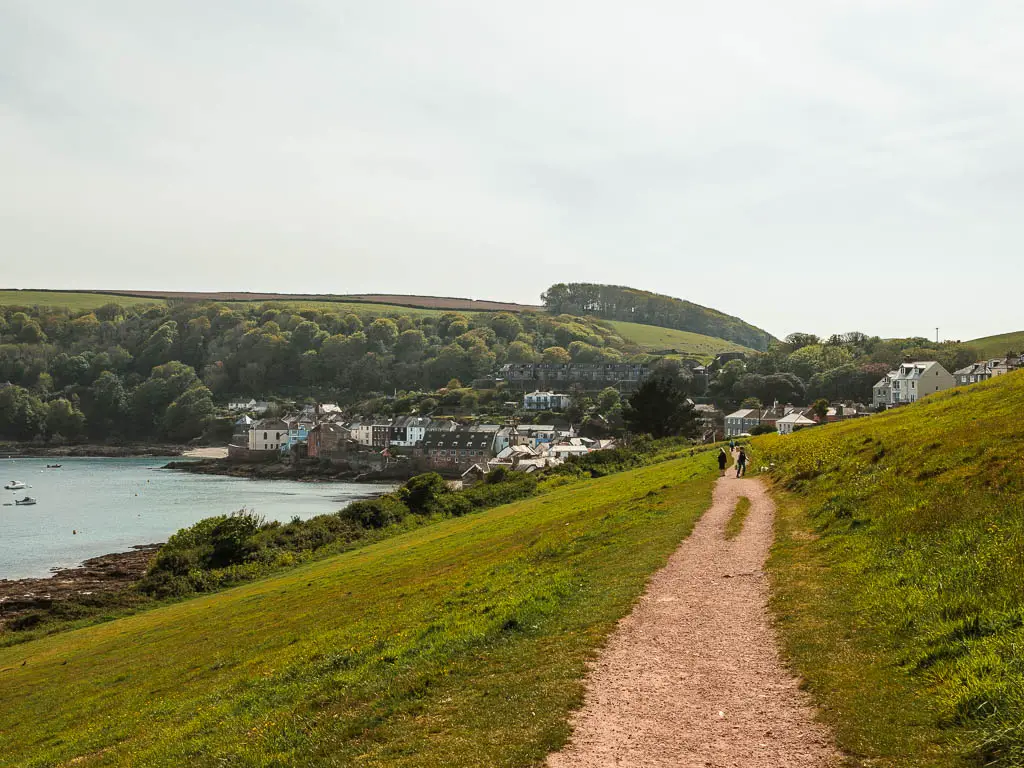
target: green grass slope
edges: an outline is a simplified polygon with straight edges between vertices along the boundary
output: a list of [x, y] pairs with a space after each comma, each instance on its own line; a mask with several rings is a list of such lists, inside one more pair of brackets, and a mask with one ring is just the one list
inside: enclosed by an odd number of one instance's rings
[[1024, 331], [1009, 333], [976, 339], [966, 343], [979, 350], [982, 356], [987, 358], [1005, 356], [1010, 350], [1019, 354], [1024, 353]]
[[1024, 437], [1019, 418], [1024, 409], [1024, 374], [1014, 373], [993, 381], [943, 393], [884, 415], [755, 441], [759, 463], [772, 462], [781, 504], [777, 540], [770, 563], [774, 586], [774, 603], [788, 654], [820, 702], [855, 766], [1024, 766]]
[[710, 358], [721, 352], [734, 351], [750, 352], [752, 349], [727, 340], [690, 332], [623, 321], [608, 321], [625, 340], [638, 345], [651, 352], [662, 352], [673, 350], [679, 353], [704, 358]]
[[146, 304], [164, 304], [164, 299], [132, 297], [113, 294], [67, 291], [38, 291], [9, 289], [11, 290], [0, 290], [0, 306], [29, 306], [67, 308], [73, 311], [89, 311], [111, 303], [123, 306], [130, 306]]
[[585, 662], [639, 595], [648, 576], [662, 565], [709, 503], [715, 456], [709, 452], [570, 486], [521, 502], [423, 528], [349, 553], [299, 567], [285, 575], [126, 618], [0, 650], [0, 766], [284, 766], [529, 766], [566, 740], [568, 712], [581, 702]]
[[74, 309], [93, 309], [107, 303], [130, 305], [145, 303], [164, 303], [168, 300], [183, 300], [226, 303], [279, 303], [291, 306], [336, 309], [341, 306], [355, 312], [373, 313], [378, 315], [388, 313], [413, 314], [421, 313], [434, 314], [450, 311], [469, 313], [502, 311], [507, 312], [543, 311], [543, 307], [506, 302], [449, 297], [389, 294], [354, 294], [350, 295], [235, 292], [87, 291], [9, 290], [0, 290], [0, 304], [21, 304], [31, 306], [59, 306]]

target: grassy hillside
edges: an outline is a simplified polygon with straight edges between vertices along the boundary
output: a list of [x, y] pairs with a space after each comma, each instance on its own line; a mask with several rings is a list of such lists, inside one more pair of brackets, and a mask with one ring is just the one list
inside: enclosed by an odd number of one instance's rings
[[341, 306], [358, 312], [415, 314], [417, 310], [421, 312], [436, 313], [448, 311], [471, 312], [507, 312], [543, 311], [541, 306], [463, 298], [384, 294], [333, 295], [329, 294], [293, 294], [237, 292], [113, 291], [104, 292], [84, 291], [37, 291], [36, 290], [0, 290], [0, 304], [15, 304], [47, 306], [64, 306], [74, 309], [93, 309], [110, 302], [128, 305], [143, 303], [163, 303], [169, 299], [176, 299], [209, 302], [281, 303], [295, 307], [309, 306], [336, 310]]
[[977, 349], [983, 357], [996, 357], [1005, 355], [1010, 351], [1014, 351], [1019, 354], [1024, 353], [1024, 331], [1003, 334], [981, 338], [966, 343]]
[[715, 456], [704, 454], [586, 482], [585, 494], [577, 483], [526, 501], [431, 526], [344, 555], [298, 567], [286, 575], [104, 624], [0, 650], [0, 766], [76, 765], [217, 766], [225, 765], [532, 766], [567, 737], [566, 716], [581, 700], [585, 662], [639, 594], [649, 574], [661, 567], [709, 502]]
[[622, 321], [609, 321], [623, 339], [636, 344], [651, 352], [674, 350], [680, 353], [707, 358], [713, 357], [717, 353], [729, 351], [752, 351], [747, 347], [722, 339], [690, 332]]
[[62, 291], [0, 290], [0, 306], [33, 306], [66, 308], [72, 311], [89, 311], [110, 303], [128, 306], [147, 304], [163, 304], [165, 300], [152, 298], [127, 297], [122, 295], [101, 293]]
[[1024, 766], [1024, 470], [1024, 435], [1019, 426], [1024, 402], [1024, 374], [1016, 373], [988, 383], [943, 393], [885, 415], [754, 441], [764, 461], [773, 462], [782, 505], [777, 541], [770, 565], [775, 585], [775, 603], [787, 649], [858, 766]]
[[740, 318], [678, 298], [623, 286], [588, 283], [558, 283], [548, 288], [541, 297], [545, 307], [554, 314], [593, 315], [608, 320], [619, 320], [686, 331], [729, 340], [759, 350], [766, 350], [773, 338], [769, 333], [746, 322]]

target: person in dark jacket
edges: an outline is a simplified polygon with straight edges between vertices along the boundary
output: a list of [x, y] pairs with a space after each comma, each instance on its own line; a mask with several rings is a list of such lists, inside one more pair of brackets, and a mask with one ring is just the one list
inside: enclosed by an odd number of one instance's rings
[[727, 463], [728, 463], [728, 455], [724, 447], [721, 447], [718, 456], [718, 461], [720, 472], [720, 476], [724, 476]]
[[739, 477], [744, 476], [747, 462], [747, 456], [743, 447], [740, 447], [736, 462], [736, 476]]

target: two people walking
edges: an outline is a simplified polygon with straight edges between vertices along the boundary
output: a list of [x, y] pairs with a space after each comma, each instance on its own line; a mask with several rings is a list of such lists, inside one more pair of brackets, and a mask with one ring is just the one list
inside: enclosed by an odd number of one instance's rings
[[[746, 474], [747, 456], [744, 448], [740, 447], [739, 452], [736, 458], [736, 477], [740, 477]], [[718, 460], [721, 477], [725, 475], [725, 471], [728, 461], [728, 454], [723, 446], [718, 455]]]

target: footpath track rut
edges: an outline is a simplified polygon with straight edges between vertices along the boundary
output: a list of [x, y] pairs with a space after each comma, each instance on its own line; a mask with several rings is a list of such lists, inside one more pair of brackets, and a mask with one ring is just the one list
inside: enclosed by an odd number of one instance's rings
[[[611, 765], [634, 768], [821, 768], [838, 765], [840, 759], [825, 728], [815, 721], [812, 705], [781, 661], [767, 605], [768, 587], [763, 568], [773, 536], [774, 505], [763, 484], [755, 479], [735, 478], [732, 467], [716, 484], [713, 502], [692, 533], [654, 577], [633, 612], [622, 620], [590, 670], [584, 707], [573, 717], [573, 734], [566, 748], [548, 757], [548, 768], [604, 768]], [[740, 536], [726, 541], [723, 530], [741, 496], [748, 497], [752, 505]]]

